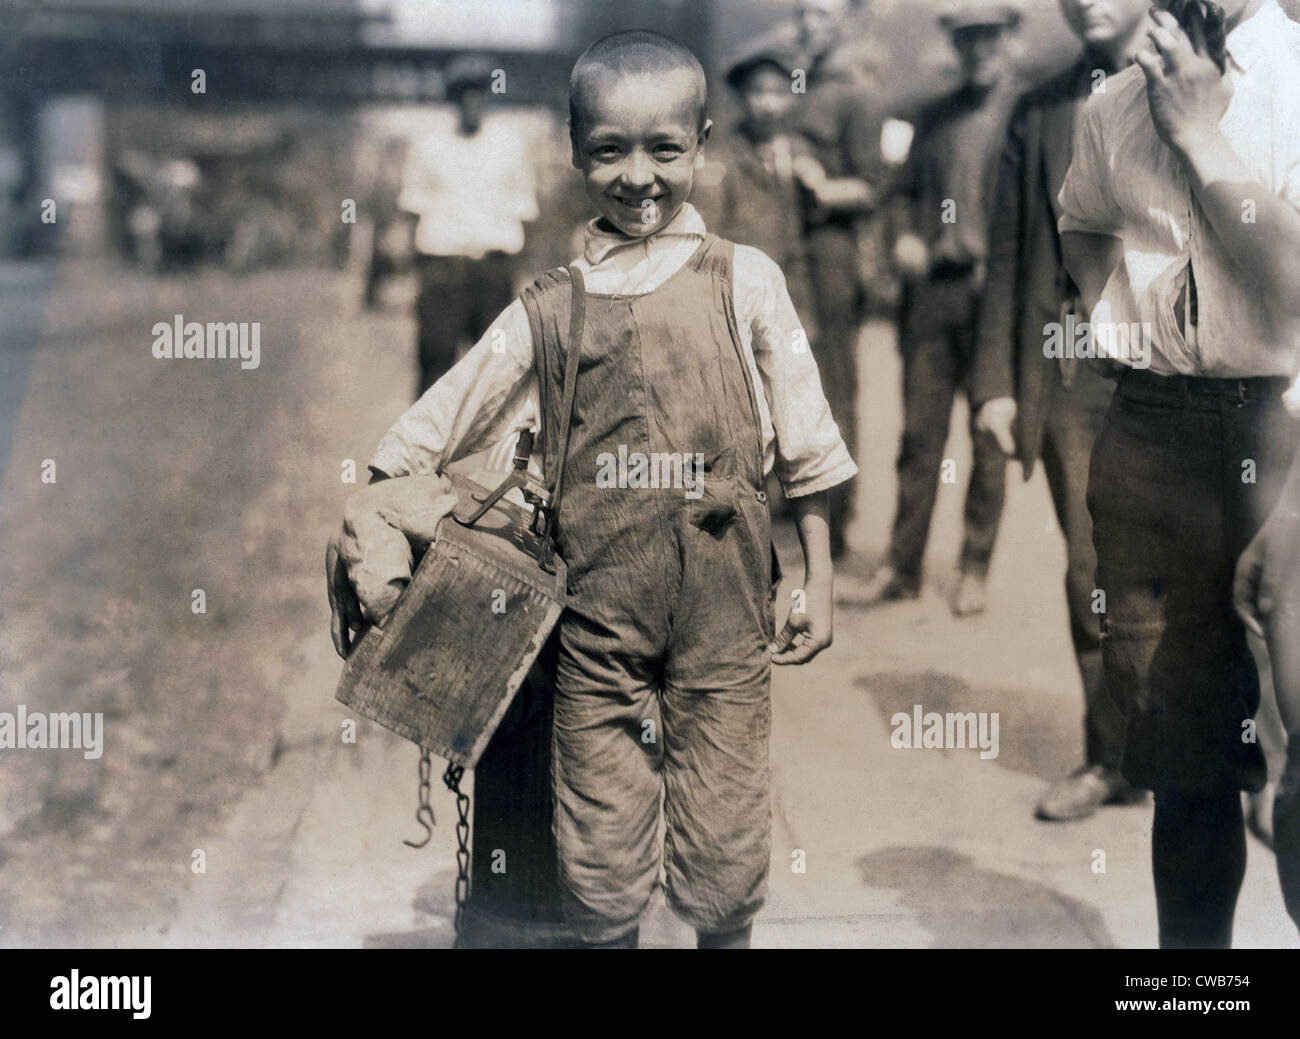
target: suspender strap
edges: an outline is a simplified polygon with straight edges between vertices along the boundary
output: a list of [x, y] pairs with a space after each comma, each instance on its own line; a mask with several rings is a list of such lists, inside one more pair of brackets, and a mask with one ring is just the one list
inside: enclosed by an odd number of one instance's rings
[[[570, 324], [565, 356], [563, 395], [559, 417], [563, 430], [560, 435], [558, 449], [555, 459], [555, 473], [550, 506], [552, 527], [559, 514], [563, 493], [564, 477], [570, 440], [581, 344], [584, 330], [586, 297], [584, 280], [580, 271], [572, 265], [569, 269], [572, 284]], [[541, 343], [534, 348], [541, 349]]]

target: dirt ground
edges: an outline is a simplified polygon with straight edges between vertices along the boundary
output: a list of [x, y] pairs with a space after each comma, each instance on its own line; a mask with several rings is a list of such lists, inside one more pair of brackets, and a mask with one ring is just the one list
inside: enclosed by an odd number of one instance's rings
[[[91, 265], [0, 270], [0, 436], [0, 710], [104, 712], [104, 756], [86, 761], [78, 751], [0, 751], [0, 945], [448, 946], [452, 941], [453, 801], [437, 787], [435, 840], [413, 852], [416, 749], [363, 721], [355, 745], [340, 739], [347, 712], [332, 699], [340, 664], [329, 643], [322, 550], [350, 487], [340, 477], [349, 459], [363, 475], [369, 454], [413, 390], [413, 327], [404, 306], [361, 313], [357, 280], [347, 273], [306, 271], [158, 278]], [[840, 574], [835, 646], [807, 668], [778, 671], [774, 686], [774, 836], [771, 895], [754, 933], [757, 946], [1152, 946], [1156, 935], [1149, 865], [1150, 805], [1110, 808], [1081, 823], [1044, 825], [1031, 817], [1042, 786], [1076, 766], [1081, 754], [1081, 693], [1070, 655], [1062, 591], [1064, 556], [1041, 476], [1025, 485], [1014, 469], [986, 616], [958, 622], [947, 612], [963, 484], [942, 488], [922, 600], [868, 611], [853, 599], [883, 547], [892, 511], [899, 379], [891, 329], [877, 322], [864, 335], [857, 558]], [[261, 366], [247, 372], [231, 361], [154, 359], [151, 326], [177, 313], [192, 321], [261, 321]], [[1001, 753], [992, 761], [966, 750], [903, 750], [890, 745], [892, 714], [923, 709], [999, 712]], [[1236, 929], [1239, 946], [1300, 946], [1281, 904], [1271, 854], [1253, 839]], [[645, 945], [689, 945], [691, 935], [656, 902], [642, 931]], [[793, 587], [797, 545], [786, 528], [780, 542]], [[964, 468], [969, 451], [958, 420], [949, 453]], [[47, 458], [57, 464], [54, 484], [40, 479]], [[195, 589], [203, 589], [206, 612], [194, 613]]]

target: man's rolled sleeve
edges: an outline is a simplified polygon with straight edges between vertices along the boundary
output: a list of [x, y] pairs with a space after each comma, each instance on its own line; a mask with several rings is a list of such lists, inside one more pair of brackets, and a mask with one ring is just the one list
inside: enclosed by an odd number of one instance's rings
[[750, 329], [752, 358], [759, 376], [775, 440], [775, 471], [788, 498], [802, 497], [826, 490], [852, 478], [858, 471], [831, 415], [812, 350], [790, 298], [780, 267], [758, 249], [737, 245], [735, 252], [735, 296], [738, 320]]
[[1062, 212], [1058, 222], [1058, 229], [1061, 233], [1080, 232], [1118, 236], [1125, 226], [1124, 216], [1113, 192], [1113, 181], [1103, 135], [1101, 100], [1105, 95], [1095, 95], [1085, 106], [1075, 137], [1073, 157], [1058, 197]]
[[453, 367], [400, 416], [381, 441], [368, 466], [390, 476], [437, 473], [447, 463], [497, 443], [532, 424], [537, 411], [532, 339], [526, 312], [521, 301], [515, 300], [499, 315], [475, 346]]

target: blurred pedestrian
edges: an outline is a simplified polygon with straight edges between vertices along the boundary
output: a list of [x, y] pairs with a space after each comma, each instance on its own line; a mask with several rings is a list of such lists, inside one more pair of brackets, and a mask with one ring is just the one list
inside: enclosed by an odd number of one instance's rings
[[1024, 95], [1017, 105], [1002, 154], [989, 237], [988, 267], [969, 394], [980, 432], [994, 437], [1005, 454], [1020, 460], [1027, 481], [1041, 458], [1067, 551], [1066, 594], [1072, 643], [1084, 690], [1084, 765], [1050, 787], [1036, 808], [1038, 817], [1049, 821], [1084, 818], [1101, 805], [1121, 800], [1131, 789], [1118, 770], [1123, 747], [1124, 717], [1106, 693], [1100, 646], [1100, 617], [1094, 608], [1096, 557], [1086, 499], [1090, 457], [1115, 384], [1083, 360], [1045, 357], [1045, 324], [1078, 314], [1077, 293], [1062, 261], [1055, 200], [1070, 163], [1075, 128], [1085, 100], [1113, 74], [1130, 63], [1145, 40], [1149, 0], [1059, 0], [1065, 19], [1084, 44], [1084, 52], [1067, 70]]
[[531, 159], [516, 128], [484, 112], [495, 72], [488, 61], [475, 55], [452, 59], [445, 72], [447, 100], [455, 107], [455, 125], [426, 135], [413, 143], [398, 205], [418, 217], [414, 240], [419, 286], [417, 304], [420, 395], [454, 364], [460, 352], [474, 342], [514, 295], [513, 258], [524, 246], [526, 222], [536, 219], [538, 211]]
[[[954, 481], [956, 470], [943, 471], [943, 455], [956, 390], [969, 386], [978, 306], [983, 288], [988, 246], [988, 224], [996, 182], [997, 161], [1015, 99], [1015, 83], [1002, 67], [1005, 36], [1019, 25], [1019, 11], [1009, 4], [962, 2], [939, 20], [961, 60], [961, 84], [922, 110], [908, 160], [900, 181], [895, 263], [905, 280], [899, 341], [903, 360], [905, 424], [898, 461], [898, 499], [888, 559], [873, 577], [864, 595], [869, 602], [915, 598], [920, 594], [923, 561], [939, 480]], [[992, 435], [973, 429], [973, 458], [965, 505], [965, 539], [960, 560], [961, 575], [951, 604], [956, 615], [980, 613], [986, 606], [986, 580], [1005, 494], [1005, 459]]]
[[[796, 163], [795, 172], [804, 190], [802, 213], [815, 337], [812, 346], [835, 423], [852, 451], [857, 451], [858, 339], [867, 301], [863, 273], [869, 262], [860, 251], [865, 222], [875, 210], [885, 170], [880, 151], [881, 117], [870, 96], [859, 36], [850, 30], [863, 5], [859, 0], [797, 0], [793, 18], [748, 44], [749, 51], [781, 54], [789, 75], [788, 88], [794, 99], [786, 125], [812, 149], [808, 159]], [[831, 491], [831, 532], [833, 557], [840, 558], [847, 549], [846, 532], [853, 518], [855, 482], [847, 482]]]
[[[789, 133], [786, 123], [795, 104], [787, 58], [775, 50], [759, 49], [743, 53], [730, 63], [724, 76], [740, 103], [742, 117], [734, 132], [716, 145], [709, 159], [719, 177], [716, 234], [734, 242], [758, 248], [775, 261], [784, 273], [789, 293], [808, 335], [815, 342], [817, 338], [807, 252], [802, 225], [802, 190], [796, 170], [801, 164], [816, 163], [810, 146], [802, 137]], [[807, 344], [791, 344], [792, 348], [807, 349]]]
[[[1259, 679], [1241, 619], [1233, 612], [1233, 576], [1240, 555], [1274, 509], [1291, 466], [1300, 427], [1286, 415], [1281, 397], [1297, 367], [1300, 333], [1300, 96], [1300, 28], [1288, 21], [1275, 0], [1224, 0], [1223, 5], [1171, 2], [1182, 18], [1154, 8], [1139, 66], [1119, 73], [1085, 105], [1071, 165], [1060, 194], [1063, 255], [1091, 321], [1090, 336], [1121, 375], [1092, 459], [1088, 497], [1098, 558], [1098, 588], [1105, 598], [1102, 643], [1107, 688], [1126, 708], [1128, 720], [1121, 770], [1131, 784], [1155, 791], [1152, 863], [1161, 947], [1228, 947], [1247, 858], [1240, 791], [1261, 789], [1268, 775], [1252, 721], [1260, 700]], [[1279, 697], [1286, 699], [1291, 662], [1277, 657]], [[1137, 340], [1115, 334], [1121, 328], [1146, 330]], [[1288, 859], [1279, 833], [1279, 865]]]

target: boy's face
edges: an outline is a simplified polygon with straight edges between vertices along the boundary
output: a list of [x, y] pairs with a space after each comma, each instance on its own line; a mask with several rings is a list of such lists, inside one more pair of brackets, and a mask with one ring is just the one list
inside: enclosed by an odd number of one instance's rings
[[632, 237], [648, 237], [669, 222], [690, 196], [695, 172], [703, 163], [703, 147], [712, 126], [709, 120], [700, 125], [701, 114], [693, 80], [688, 72], [673, 72], [630, 76], [607, 75], [589, 83], [582, 99], [581, 125], [573, 128], [573, 165], [583, 173], [587, 194], [603, 218], [617, 230]]
[[764, 64], [756, 67], [746, 78], [739, 92], [740, 99], [746, 119], [754, 128], [767, 133], [774, 132], [793, 107], [795, 99], [790, 80], [776, 66]]

